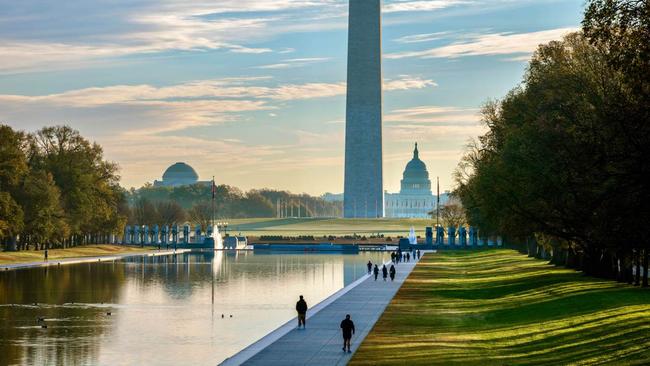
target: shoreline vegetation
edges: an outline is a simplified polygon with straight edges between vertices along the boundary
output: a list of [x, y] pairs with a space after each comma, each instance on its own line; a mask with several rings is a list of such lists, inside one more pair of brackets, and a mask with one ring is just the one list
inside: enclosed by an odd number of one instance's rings
[[410, 275], [351, 360], [350, 365], [379, 365], [398, 364], [421, 365], [524, 365], [592, 364], [621, 364], [638, 365], [650, 363], [650, 293], [641, 288], [584, 275], [580, 272], [552, 265], [545, 261], [525, 256], [513, 250], [484, 250], [480, 251], [449, 251], [426, 254]]
[[[148, 246], [143, 247], [103, 244], [101, 245], [91, 245], [75, 247], [63, 249], [48, 249], [48, 260], [53, 261], [58, 259], [81, 258], [97, 256], [107, 256], [111, 255], [143, 252], [155, 250], [158, 247]], [[30, 251], [0, 252], [0, 265], [25, 263], [36, 262], [40, 262], [44, 261], [44, 251]]]

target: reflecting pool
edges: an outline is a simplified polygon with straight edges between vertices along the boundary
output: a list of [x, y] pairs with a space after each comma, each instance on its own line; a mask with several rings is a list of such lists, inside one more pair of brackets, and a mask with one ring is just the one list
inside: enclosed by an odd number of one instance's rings
[[111, 262], [91, 263], [3, 272], [0, 276], [0, 365], [215, 365], [263, 336], [295, 316], [295, 303], [299, 295], [304, 295], [309, 305], [314, 305], [366, 273], [365, 263], [383, 261], [387, 256], [382, 253], [363, 253], [358, 255], [302, 254], [268, 254], [211, 252], [181, 254], [173, 256], [141, 257]]

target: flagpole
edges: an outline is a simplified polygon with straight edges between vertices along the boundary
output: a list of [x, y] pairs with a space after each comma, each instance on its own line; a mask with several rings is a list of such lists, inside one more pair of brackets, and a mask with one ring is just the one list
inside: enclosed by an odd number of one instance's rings
[[439, 225], [439, 214], [440, 198], [439, 181], [439, 177], [435, 177], [437, 178], [437, 195], [436, 214], [436, 227], [440, 226]]
[[211, 204], [211, 223], [213, 227], [212, 229], [214, 230], [215, 210], [215, 198], [216, 190], [214, 177], [213, 175], [212, 182], [211, 191], [212, 195]]

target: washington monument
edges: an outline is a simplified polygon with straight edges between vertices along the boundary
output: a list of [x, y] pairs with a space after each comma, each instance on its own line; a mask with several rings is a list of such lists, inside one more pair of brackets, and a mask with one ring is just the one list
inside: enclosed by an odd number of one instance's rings
[[382, 79], [381, 56], [381, 0], [350, 0], [349, 7], [346, 125], [345, 149], [344, 214], [345, 218], [375, 218], [384, 216], [382, 158]]

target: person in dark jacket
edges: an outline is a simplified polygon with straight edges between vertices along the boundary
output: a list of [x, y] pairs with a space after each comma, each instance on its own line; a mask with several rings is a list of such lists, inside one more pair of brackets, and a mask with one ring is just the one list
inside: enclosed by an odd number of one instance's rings
[[388, 272], [388, 271], [385, 265], [384, 264], [382, 270], [383, 280], [385, 281], [387, 280]]
[[372, 270], [372, 264], [370, 260], [367, 264], [368, 275], [369, 274], [371, 274]]
[[343, 347], [343, 351], [346, 352], [346, 348], [347, 346], [347, 352], [351, 354], [350, 345], [352, 336], [355, 332], [355, 327], [350, 315], [347, 314], [345, 319], [341, 322], [340, 327], [342, 330], [343, 340], [344, 342]]
[[375, 264], [374, 268], [373, 272], [374, 270], [374, 277], [375, 281], [377, 280], [379, 272], [379, 269], [377, 265]]
[[296, 304], [296, 310], [298, 314], [298, 320], [299, 324], [298, 327], [299, 329], [302, 324], [303, 329], [305, 328], [306, 322], [306, 313], [308, 308], [307, 304], [302, 295], [300, 295], [300, 299], [299, 300]]
[[419, 249], [418, 248], [416, 255], [417, 253], [417, 258], [419, 261], [421, 253]]
[[409, 252], [407, 252], [406, 255], [406, 261], [409, 262], [410, 262], [410, 256], [411, 256]]
[[396, 272], [395, 267], [392, 265], [391, 264], [390, 271], [389, 270], [390, 274], [391, 281], [394, 281], [395, 276]]

